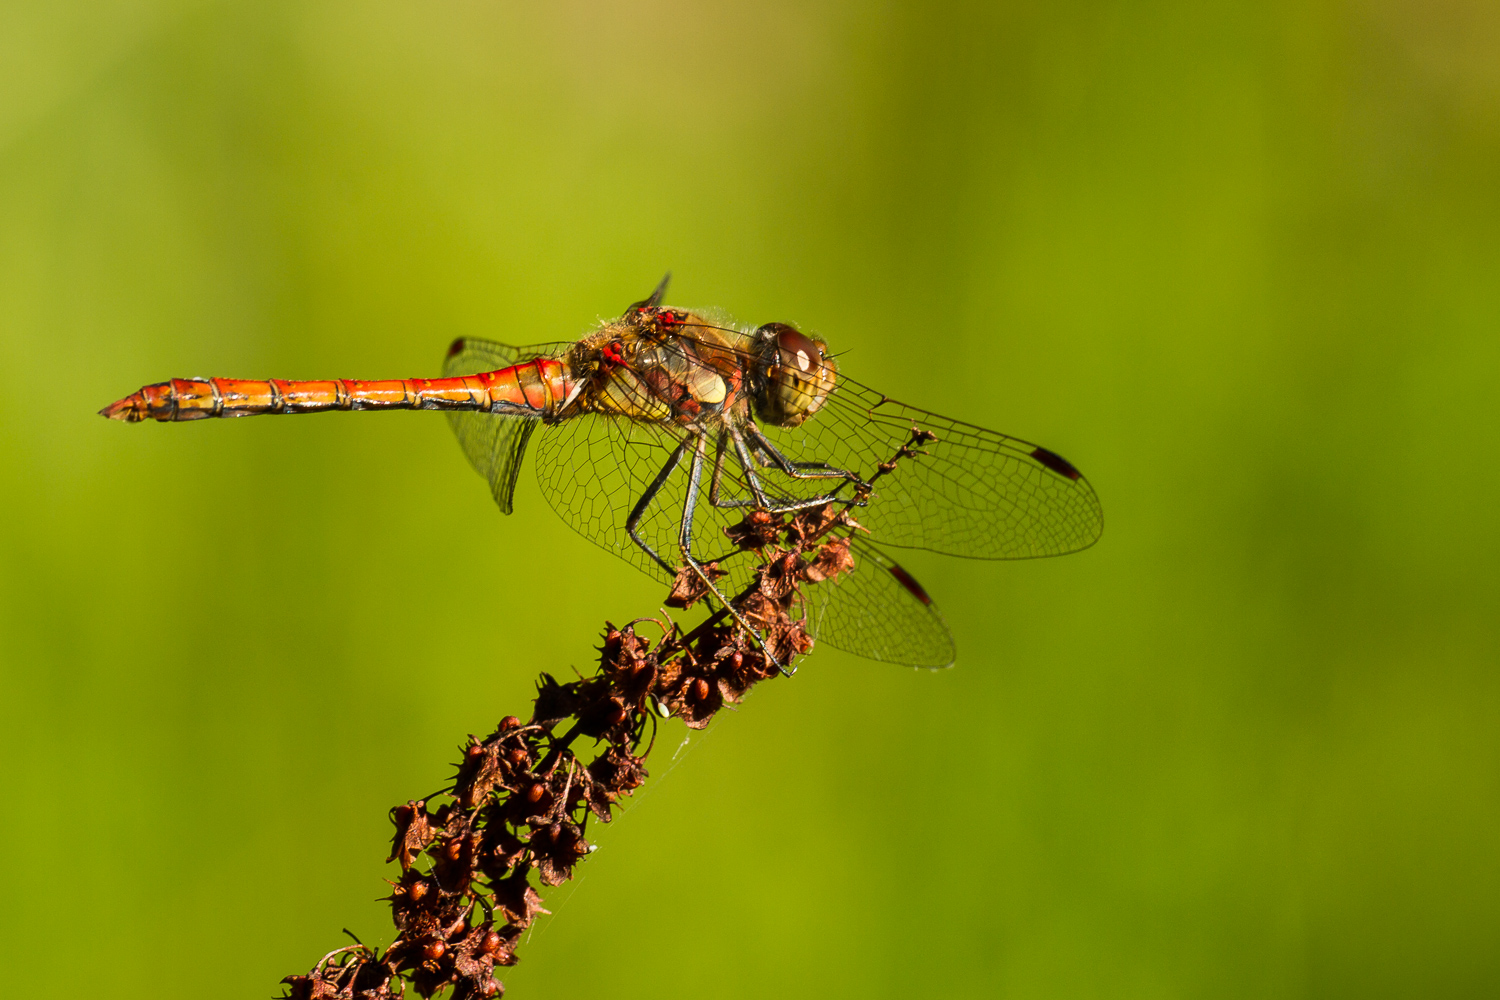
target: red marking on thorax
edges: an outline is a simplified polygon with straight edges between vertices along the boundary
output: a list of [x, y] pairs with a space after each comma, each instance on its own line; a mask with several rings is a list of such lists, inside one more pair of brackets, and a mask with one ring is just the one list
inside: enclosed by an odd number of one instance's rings
[[622, 346], [617, 342], [610, 342], [604, 346], [601, 352], [603, 358], [610, 366], [625, 366], [627, 362]]
[[734, 403], [743, 385], [743, 374], [739, 367], [723, 376], [726, 388], [726, 394], [722, 406], [723, 410], [728, 410]]

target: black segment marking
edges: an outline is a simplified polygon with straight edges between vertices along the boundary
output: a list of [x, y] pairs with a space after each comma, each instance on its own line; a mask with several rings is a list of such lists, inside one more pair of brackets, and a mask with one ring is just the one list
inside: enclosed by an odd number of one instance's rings
[[897, 581], [924, 605], [931, 605], [932, 600], [918, 581], [897, 564], [892, 563], [886, 568]]
[[1081, 472], [1061, 456], [1042, 447], [1035, 447], [1031, 453], [1031, 457], [1050, 470], [1071, 480], [1078, 481], [1081, 477]]

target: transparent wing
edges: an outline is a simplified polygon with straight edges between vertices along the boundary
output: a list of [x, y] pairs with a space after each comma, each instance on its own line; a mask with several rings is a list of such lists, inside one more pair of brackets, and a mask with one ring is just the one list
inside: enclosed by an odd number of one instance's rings
[[[851, 471], [867, 479], [911, 441], [913, 451], [898, 458], [893, 469], [881, 474], [867, 505], [855, 514], [881, 545], [918, 548], [969, 558], [1019, 559], [1061, 555], [1090, 547], [1102, 534], [1102, 509], [1093, 488], [1076, 467], [1056, 453], [1029, 442], [901, 403], [841, 374], [825, 406], [795, 429], [763, 425], [761, 431], [787, 460]], [[828, 489], [828, 480], [786, 478], [786, 496], [803, 496]], [[913, 443], [915, 432], [924, 432], [932, 438]]]
[[[580, 534], [659, 580], [669, 581], [673, 574], [630, 536], [629, 525], [634, 515], [636, 536], [671, 568], [681, 564], [680, 538], [687, 507], [692, 464], [701, 444], [696, 436], [675, 426], [586, 413], [543, 428], [537, 440], [537, 471], [540, 490], [560, 517]], [[849, 574], [803, 588], [803, 614], [815, 639], [854, 654], [888, 662], [925, 667], [945, 667], [953, 661], [953, 644], [939, 612], [913, 578], [857, 533], [850, 541], [856, 567]], [[715, 564], [724, 576], [717, 582], [731, 600], [753, 584], [757, 554], [738, 549], [725, 534], [752, 509], [752, 489], [727, 433], [723, 428], [703, 440], [699, 490], [691, 510], [693, 555], [701, 561]], [[788, 500], [808, 482], [759, 468], [754, 474], [773, 502]]]
[[[626, 526], [633, 510], [648, 494], [686, 436], [652, 423], [595, 414], [583, 414], [544, 428], [537, 445], [537, 478], [543, 494], [560, 517], [580, 534], [652, 576], [668, 581], [673, 576], [631, 539]], [[683, 463], [667, 476], [643, 511], [637, 534], [668, 563], [675, 566], [681, 561], [677, 540], [686, 497], [687, 465]]]
[[[841, 503], [854, 499], [854, 486], [832, 471], [842, 469], [874, 483], [873, 494], [851, 512], [871, 534], [850, 539], [856, 568], [846, 576], [806, 587], [803, 611], [817, 639], [861, 656], [914, 666], [941, 667], [953, 662], [953, 644], [940, 614], [917, 582], [871, 542], [980, 558], [1024, 558], [1062, 554], [1092, 545], [1103, 529], [1099, 501], [1087, 481], [1066, 459], [1030, 443], [899, 403], [843, 376], [825, 406], [800, 428], [761, 428], [772, 449], [797, 466], [790, 472], [753, 438], [754, 428], [732, 414], [699, 437], [674, 424], [584, 413], [544, 428], [538, 442], [538, 481], [551, 506], [574, 530], [658, 579], [669, 580], [681, 560], [679, 542], [685, 520], [691, 519], [694, 556], [725, 571], [719, 587], [732, 599], [751, 583], [756, 556], [737, 549], [724, 534], [752, 508], [758, 491], [775, 508], [829, 497]], [[510, 457], [496, 462], [498, 436], [478, 446], [493, 464], [479, 467], [497, 483], [493, 468], [513, 478], [526, 438], [511, 437]], [[522, 353], [498, 353], [496, 344], [473, 371], [516, 363]], [[688, 509], [690, 474], [696, 456], [701, 462], [699, 492]], [[745, 436], [745, 455], [732, 442], [735, 428]], [[627, 391], [623, 380], [612, 385], [616, 393]]]
[[[749, 581], [749, 564], [723, 534], [725, 528], [740, 521], [749, 508], [741, 469], [728, 458], [727, 423], [712, 424], [704, 437], [673, 423], [582, 411], [545, 428], [538, 442], [537, 475], [542, 492], [559, 516], [583, 536], [659, 579], [670, 580], [682, 561], [680, 542], [685, 520], [690, 520], [694, 555], [701, 561], [721, 561], [727, 569], [746, 564], [722, 585], [730, 594]], [[645, 383], [620, 370], [607, 387], [614, 406], [643, 412], [658, 403]], [[691, 469], [701, 448], [700, 489], [690, 511], [688, 505]], [[722, 488], [715, 488], [715, 469]]]
[[[494, 499], [503, 513], [511, 514], [514, 491], [521, 463], [529, 440], [538, 423], [534, 418], [473, 412], [449, 412], [447, 416], [464, 453], [476, 471], [489, 482]], [[566, 351], [568, 344], [543, 344], [520, 347], [474, 338], [463, 338], [453, 342], [443, 367], [444, 376], [466, 375], [496, 370], [539, 357], [555, 357]]]
[[916, 667], [941, 668], [952, 665], [955, 654], [951, 635], [937, 608], [915, 580], [905, 570], [869, 542], [856, 535], [850, 540], [855, 566], [851, 573], [803, 588], [802, 595], [810, 632], [820, 641], [847, 652], [877, 660]]
[[1059, 455], [1026, 441], [902, 404], [841, 375], [835, 389], [824, 407], [798, 428], [763, 427], [763, 432], [789, 459], [825, 463], [869, 478], [868, 470], [888, 461], [920, 430], [935, 436], [912, 445], [913, 453], [897, 459], [895, 467], [875, 481], [869, 504], [853, 513], [880, 544], [925, 549], [956, 556], [989, 559], [1022, 559], [1066, 554], [1092, 546], [1102, 532], [1102, 511], [1095, 491], [1079, 471]]

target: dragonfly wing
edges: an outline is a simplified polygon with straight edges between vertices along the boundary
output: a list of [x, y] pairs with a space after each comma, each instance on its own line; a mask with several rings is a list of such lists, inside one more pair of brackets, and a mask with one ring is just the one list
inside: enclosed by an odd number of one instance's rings
[[917, 667], [942, 668], [953, 664], [955, 653], [951, 635], [937, 608], [911, 575], [864, 538], [856, 536], [850, 540], [855, 569], [826, 582], [804, 586], [802, 597], [810, 631], [817, 640], [850, 653], [886, 662]]
[[[753, 501], [742, 466], [736, 459], [724, 425], [709, 425], [702, 440], [695, 433], [675, 424], [588, 411], [545, 427], [538, 438], [537, 473], [539, 486], [551, 506], [575, 531], [657, 579], [670, 580], [682, 562], [680, 542], [687, 509], [694, 455], [701, 445], [703, 456], [695, 502], [691, 511], [692, 552], [699, 561], [716, 563], [726, 576], [718, 581], [723, 592], [732, 597], [750, 583], [756, 556], [739, 550], [725, 532], [744, 519]], [[640, 383], [622, 380], [610, 386], [616, 404], [631, 410], [630, 394], [648, 392]], [[658, 402], [642, 395], [635, 406], [644, 410]], [[644, 548], [629, 533], [633, 516], [636, 534]]]
[[[631, 539], [626, 525], [634, 508], [647, 496], [683, 439], [672, 429], [646, 422], [598, 414], [583, 414], [544, 428], [537, 445], [537, 479], [543, 494], [560, 517], [580, 534], [657, 579], [670, 579], [672, 575]], [[669, 564], [680, 563], [677, 535], [683, 512], [688, 466], [685, 462], [665, 477], [643, 510], [637, 534]]]
[[[1083, 475], [1060, 455], [1025, 441], [903, 404], [841, 376], [833, 395], [817, 414], [797, 428], [764, 427], [763, 431], [790, 459], [826, 463], [869, 478], [871, 469], [895, 459], [895, 467], [879, 477], [867, 505], [852, 512], [881, 544], [925, 549], [957, 556], [990, 559], [1022, 559], [1066, 554], [1092, 546], [1102, 532], [1102, 512], [1097, 495]], [[917, 441], [923, 432], [934, 437]]]
[[535, 418], [481, 413], [450, 412], [447, 416], [465, 454], [476, 471], [489, 482], [492, 494], [502, 513], [509, 514], [513, 512], [513, 496], [521, 465], [529, 440], [538, 423]]
[[[577, 417], [544, 428], [537, 440], [537, 471], [542, 492], [563, 520], [583, 536], [661, 581], [673, 576], [630, 537], [626, 523], [639, 505], [638, 536], [671, 566], [680, 565], [679, 537], [685, 508], [695, 438], [674, 427], [594, 414]], [[855, 654], [892, 663], [935, 668], [953, 663], [952, 640], [937, 608], [907, 572], [858, 534], [850, 540], [855, 569], [826, 582], [804, 585], [802, 602], [810, 631], [818, 640]], [[693, 518], [693, 552], [701, 561], [714, 563], [724, 575], [718, 582], [725, 594], [734, 597], [754, 582], [758, 554], [735, 547], [724, 530], [740, 522], [751, 507], [726, 505], [727, 501], [748, 501], [749, 494], [742, 467], [727, 454], [718, 462], [718, 442], [708, 441]], [[713, 491], [714, 469], [719, 470], [719, 490]]]
[[[494, 498], [502, 513], [512, 513], [514, 491], [521, 463], [530, 438], [537, 425], [535, 418], [476, 412], [449, 411], [447, 416], [464, 453], [477, 472], [488, 481]], [[568, 348], [566, 344], [544, 344], [520, 347], [474, 338], [463, 338], [454, 342], [444, 363], [443, 376], [467, 375], [497, 370], [540, 357], [557, 357]]]

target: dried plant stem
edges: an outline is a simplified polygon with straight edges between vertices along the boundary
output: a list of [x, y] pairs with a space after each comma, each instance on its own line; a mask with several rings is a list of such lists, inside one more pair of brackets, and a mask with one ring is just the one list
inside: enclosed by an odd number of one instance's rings
[[[736, 616], [721, 610], [685, 634], [672, 622], [640, 618], [619, 628], [606, 623], [597, 672], [565, 684], [543, 672], [529, 722], [506, 716], [491, 735], [469, 738], [452, 785], [428, 799], [409, 801], [390, 810], [396, 828], [390, 857], [402, 870], [389, 898], [397, 936], [383, 952], [359, 942], [327, 953], [307, 974], [284, 978], [289, 998], [363, 1000], [404, 996], [408, 985], [425, 998], [451, 987], [454, 1000], [498, 996], [504, 991], [494, 967], [516, 964], [515, 944], [543, 908], [536, 886], [555, 886], [572, 877], [573, 867], [592, 850], [585, 836], [590, 818], [609, 823], [618, 802], [647, 779], [645, 764], [661, 716], [682, 719], [690, 728], [703, 729], [726, 703], [737, 703], [754, 684], [774, 676], [813, 645], [798, 611], [801, 588], [827, 581], [853, 568], [847, 532], [857, 527], [845, 505], [829, 504], [785, 516], [754, 510], [730, 534], [736, 545], [756, 558], [753, 583], [732, 601]], [[687, 608], [708, 590], [695, 573], [678, 575], [667, 604]], [[581, 736], [591, 737], [599, 751], [585, 764], [573, 746]], [[654, 640], [636, 630], [648, 622], [661, 634]], [[740, 620], [753, 624], [760, 641], [746, 632]]]

